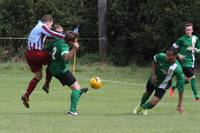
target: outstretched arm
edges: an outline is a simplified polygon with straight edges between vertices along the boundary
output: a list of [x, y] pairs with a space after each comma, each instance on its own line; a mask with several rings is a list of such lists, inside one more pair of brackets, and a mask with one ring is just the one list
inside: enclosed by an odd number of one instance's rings
[[176, 71], [177, 81], [177, 85], [179, 93], [179, 97], [177, 111], [179, 111], [181, 114], [184, 113], [183, 98], [184, 100], [184, 89], [185, 77], [182, 71], [182, 69], [180, 70], [177, 72]]

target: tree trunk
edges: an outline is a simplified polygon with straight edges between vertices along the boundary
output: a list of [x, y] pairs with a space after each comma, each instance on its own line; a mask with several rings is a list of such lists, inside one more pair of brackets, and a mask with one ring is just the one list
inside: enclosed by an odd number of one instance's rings
[[98, 16], [99, 32], [99, 51], [100, 57], [102, 61], [106, 60], [106, 57], [108, 52], [107, 37], [107, 0], [98, 0]]

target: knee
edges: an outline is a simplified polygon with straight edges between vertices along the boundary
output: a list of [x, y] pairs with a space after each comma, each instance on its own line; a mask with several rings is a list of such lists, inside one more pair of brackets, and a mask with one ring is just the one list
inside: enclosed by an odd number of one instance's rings
[[41, 80], [43, 76], [41, 72], [40, 74], [35, 74], [35, 78], [39, 79], [37, 80], [40, 81]]
[[72, 84], [70, 88], [74, 90], [80, 90], [81, 88], [78, 82], [76, 80], [76, 82]]
[[160, 100], [159, 98], [153, 98], [150, 102], [153, 107], [157, 105]]

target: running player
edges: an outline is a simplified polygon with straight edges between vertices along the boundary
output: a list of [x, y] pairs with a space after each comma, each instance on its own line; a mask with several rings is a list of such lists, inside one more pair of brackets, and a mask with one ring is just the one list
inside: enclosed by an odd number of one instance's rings
[[[196, 101], [200, 101], [200, 99], [198, 89], [196, 83], [196, 79], [194, 70], [195, 60], [195, 54], [200, 52], [200, 42], [198, 37], [194, 35], [193, 34], [193, 24], [191, 23], [189, 23], [185, 25], [185, 35], [179, 38], [173, 45], [173, 47], [177, 48], [179, 53], [178, 56], [179, 61], [182, 67], [184, 73], [186, 77], [186, 83], [189, 83], [189, 81], [191, 82], [191, 86], [194, 96], [196, 100]], [[175, 86], [174, 86], [170, 88], [170, 96], [173, 97], [174, 89], [177, 87]]]
[[[47, 37], [51, 37], [64, 38], [64, 35], [60, 33], [50, 30], [52, 26], [53, 22], [53, 20], [52, 16], [48, 15], [44, 15], [40, 21], [38, 21], [38, 23], [32, 30], [29, 35], [28, 40], [28, 45], [27, 50], [25, 54], [27, 62], [30, 67], [32, 72], [34, 73], [34, 77], [33, 78], [30, 82], [25, 93], [24, 94], [21, 98], [25, 107], [29, 108], [29, 97], [42, 77], [42, 65], [44, 65], [48, 64], [50, 57], [49, 53], [45, 51], [44, 50], [44, 42], [46, 38]], [[46, 80], [47, 79], [45, 84], [48, 88], [48, 85], [51, 79], [51, 75], [47, 70], [46, 76]], [[60, 32], [62, 29], [62, 27], [60, 27]]]
[[[158, 104], [166, 92], [170, 87], [171, 85], [171, 81], [174, 74], [177, 78], [177, 84], [179, 92], [179, 100], [177, 109], [180, 113], [184, 113], [183, 100], [184, 84], [185, 80], [183, 72], [181, 67], [179, 63], [176, 59], [178, 52], [175, 48], [172, 47], [167, 50], [167, 54], [161, 53], [158, 54], [154, 56], [154, 61], [152, 67], [152, 72], [151, 76], [148, 81], [146, 86], [146, 90], [142, 97], [140, 105], [136, 107], [133, 111], [134, 114], [140, 114], [147, 115], [147, 109], [151, 109]], [[155, 91], [154, 95], [151, 100], [148, 101], [148, 100], [154, 91]]]
[[[52, 57], [49, 64], [49, 67], [48, 67], [51, 73], [55, 78], [59, 80], [62, 85], [64, 86], [66, 85], [72, 89], [71, 98], [71, 104], [68, 114], [73, 115], [78, 115], [77, 109], [77, 105], [79, 101], [79, 98], [81, 94], [87, 92], [88, 89], [87, 88], [81, 89], [81, 88], [75, 77], [73, 75], [69, 70], [69, 65], [68, 65], [70, 60], [73, 59], [74, 54], [76, 53], [79, 47], [76, 37], [77, 34], [73, 32], [67, 32], [66, 31], [64, 40], [60, 39], [58, 39], [54, 42], [50, 43], [47, 49], [49, 51], [50, 51]], [[71, 49], [70, 51], [70, 47], [72, 47]]]

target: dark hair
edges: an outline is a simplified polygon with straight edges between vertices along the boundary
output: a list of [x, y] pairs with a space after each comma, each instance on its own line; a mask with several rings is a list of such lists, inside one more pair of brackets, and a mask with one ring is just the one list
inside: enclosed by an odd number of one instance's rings
[[41, 19], [41, 21], [45, 23], [45, 22], [52, 21], [53, 21], [53, 17], [50, 15], [44, 15]]
[[167, 52], [172, 52], [173, 54], [174, 55], [178, 55], [178, 49], [174, 47], [171, 47], [167, 49]]
[[186, 23], [185, 26], [186, 27], [192, 26], [193, 28], [193, 24], [191, 23]]
[[75, 32], [69, 31], [67, 32], [65, 32], [65, 36], [64, 40], [67, 42], [73, 41], [72, 42], [77, 38], [77, 34]]

